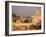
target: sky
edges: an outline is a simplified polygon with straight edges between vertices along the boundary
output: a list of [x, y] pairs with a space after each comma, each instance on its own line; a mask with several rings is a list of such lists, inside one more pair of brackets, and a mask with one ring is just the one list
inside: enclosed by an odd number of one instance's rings
[[18, 16], [30, 17], [33, 15], [34, 15], [36, 9], [39, 9], [40, 13], [41, 11], [41, 7], [35, 7], [29, 6], [31, 7], [27, 6], [12, 6], [12, 13]]

